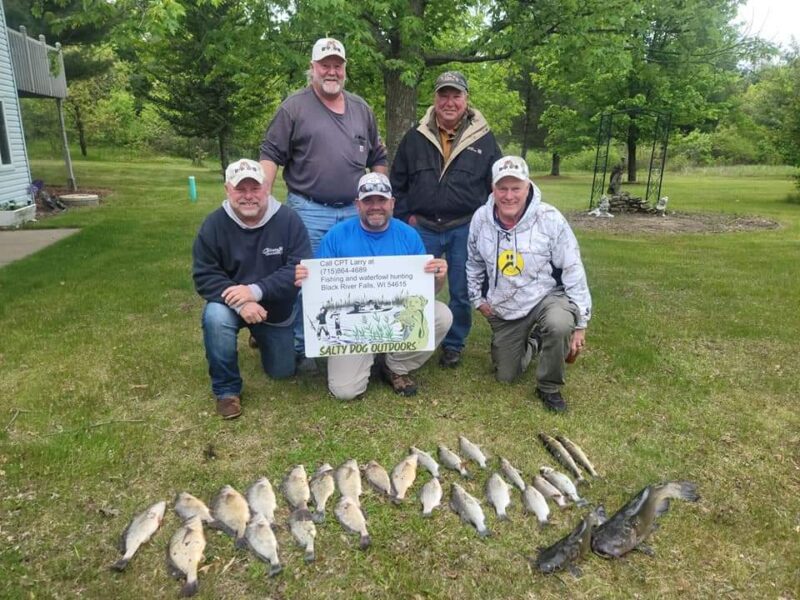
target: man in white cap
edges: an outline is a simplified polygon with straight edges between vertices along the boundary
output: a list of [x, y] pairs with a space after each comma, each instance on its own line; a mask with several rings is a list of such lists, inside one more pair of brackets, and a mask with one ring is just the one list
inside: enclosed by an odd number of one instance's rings
[[585, 333], [591, 314], [591, 298], [577, 240], [565, 218], [557, 209], [541, 201], [541, 192], [529, 177], [528, 166], [521, 157], [509, 156], [497, 160], [492, 167], [492, 193], [484, 206], [477, 210], [471, 221], [468, 244], [467, 277], [471, 304], [487, 319], [492, 331], [491, 354], [497, 380], [509, 382], [522, 375], [538, 352], [536, 394], [551, 411], [563, 412], [567, 407], [560, 391], [565, 381], [565, 362], [573, 360], [585, 346]]
[[[387, 156], [385, 146], [381, 140], [373, 111], [362, 98], [344, 90], [346, 75], [346, 58], [344, 45], [334, 38], [323, 38], [314, 43], [308, 75], [309, 86], [291, 95], [281, 104], [267, 130], [261, 146], [260, 160], [265, 173], [265, 181], [268, 191], [272, 190], [278, 167], [283, 165], [283, 175], [288, 191], [286, 203], [298, 213], [308, 229], [312, 248], [315, 252], [324, 234], [336, 223], [356, 215], [353, 197], [359, 178], [368, 170], [387, 173]], [[299, 315], [295, 331], [297, 351], [302, 348], [302, 315]]]
[[225, 419], [237, 418], [241, 413], [242, 380], [238, 368], [237, 333], [246, 326], [258, 343], [263, 368], [267, 375], [277, 379], [292, 376], [295, 371], [293, 336], [294, 309], [297, 290], [294, 284], [295, 265], [312, 254], [305, 227], [295, 212], [280, 203], [268, 193], [260, 163], [242, 158], [227, 166], [225, 188], [227, 197], [222, 206], [210, 214], [203, 223], [193, 244], [193, 275], [196, 291], [207, 301], [202, 316], [202, 326], [212, 390], [217, 402], [217, 412]]
[[[336, 225], [322, 239], [316, 258], [348, 258], [352, 257], [422, 255], [427, 254], [418, 233], [411, 227], [392, 216], [395, 202], [388, 177], [380, 173], [368, 173], [359, 180], [355, 203], [359, 217]], [[332, 356], [328, 358], [328, 384], [330, 392], [338, 399], [350, 400], [366, 391], [372, 366], [375, 360], [375, 354]], [[411, 396], [417, 393], [417, 385], [410, 373], [420, 367], [433, 355], [432, 351], [383, 354], [380, 371], [398, 395]], [[435, 301], [434, 313], [435, 345], [439, 345], [452, 324], [452, 314], [445, 304]], [[434, 274], [434, 285], [437, 292], [443, 287], [447, 272], [447, 261], [435, 257], [426, 263], [423, 271]], [[296, 284], [301, 285], [308, 275], [307, 267], [299, 264], [296, 270]]]

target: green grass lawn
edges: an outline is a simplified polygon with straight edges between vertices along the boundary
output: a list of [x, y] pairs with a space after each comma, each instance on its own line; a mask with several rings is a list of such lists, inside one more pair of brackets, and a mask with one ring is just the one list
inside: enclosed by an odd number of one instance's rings
[[[787, 170], [713, 170], [665, 177], [664, 190], [674, 211], [759, 215], [781, 223], [777, 230], [724, 234], [610, 235], [578, 230], [595, 304], [586, 353], [568, 371], [566, 416], [548, 414], [534, 397], [532, 372], [512, 386], [494, 383], [488, 357], [489, 329], [477, 313], [462, 367], [446, 372], [429, 363], [419, 372], [420, 395], [409, 399], [395, 397], [384, 384], [373, 383], [363, 400], [344, 404], [330, 399], [322, 376], [275, 383], [265, 378], [242, 333], [240, 361], [245, 381], [243, 418], [225, 423], [214, 416], [199, 325], [202, 302], [191, 286], [189, 249], [200, 222], [223, 199], [219, 174], [172, 159], [122, 162], [75, 162], [79, 184], [115, 190], [101, 208], [75, 210], [39, 223], [40, 227], [81, 227], [81, 232], [0, 272], [0, 597], [152, 598], [177, 596], [179, 585], [167, 577], [163, 550], [179, 523], [173, 512], [122, 575], [106, 569], [117, 558], [116, 541], [133, 514], [184, 489], [208, 501], [226, 483], [242, 490], [263, 474], [277, 486], [291, 465], [376, 459], [390, 469], [412, 444], [432, 451], [439, 442], [453, 447], [462, 432], [496, 458], [505, 455], [530, 478], [539, 465], [553, 463], [535, 438], [537, 431], [561, 432], [581, 444], [604, 476], [583, 493], [612, 512], [646, 484], [670, 478], [696, 481], [703, 499], [696, 506], [676, 501], [651, 539], [655, 558], [636, 553], [614, 563], [592, 556], [583, 565], [583, 578], [545, 576], [532, 572], [525, 557], [567, 533], [583, 515], [575, 508], [554, 515], [552, 527], [542, 531], [522, 511], [518, 493], [507, 523], [488, 516], [494, 536], [482, 541], [446, 508], [423, 521], [417, 503], [396, 507], [368, 494], [364, 503], [374, 544], [366, 553], [332, 519], [318, 531], [316, 564], [305, 566], [285, 527], [277, 533], [286, 570], [275, 579], [266, 579], [267, 569], [219, 533], [207, 531], [206, 566], [200, 577], [200, 598], [430, 598], [695, 597], [796, 598], [800, 592], [800, 428], [799, 407], [800, 205], [786, 201], [793, 189]], [[538, 180], [547, 200], [566, 211], [586, 208], [591, 177], [583, 172]], [[34, 161], [34, 177], [53, 182], [65, 178], [59, 161]], [[186, 177], [197, 176], [200, 202], [187, 201]], [[482, 499], [485, 473], [465, 485]], [[281, 521], [287, 518], [286, 502], [279, 498]], [[445, 473], [445, 492], [454, 477]], [[420, 474], [413, 496], [427, 476]]]

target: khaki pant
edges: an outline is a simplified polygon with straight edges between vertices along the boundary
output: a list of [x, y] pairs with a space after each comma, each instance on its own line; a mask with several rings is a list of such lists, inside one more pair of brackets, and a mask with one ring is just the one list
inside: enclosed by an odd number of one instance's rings
[[550, 293], [537, 304], [527, 316], [514, 320], [504, 320], [494, 316], [487, 318], [492, 330], [491, 354], [497, 380], [503, 382], [511, 382], [524, 373], [533, 358], [533, 349], [528, 339], [534, 324], [538, 323], [542, 340], [539, 352], [536, 371], [537, 387], [544, 392], [551, 393], [558, 391], [565, 381], [565, 359], [569, 352], [570, 341], [578, 316], [578, 309], [559, 288]]
[[[328, 358], [328, 386], [330, 391], [338, 400], [350, 400], [365, 392], [367, 388], [371, 368], [376, 354], [361, 354], [346, 356], [333, 356]], [[419, 368], [433, 355], [433, 351], [419, 351], [421, 352], [393, 353], [385, 355], [387, 367], [396, 374], [407, 374]], [[434, 311], [435, 346], [439, 346], [452, 324], [452, 314], [447, 305], [435, 300]]]

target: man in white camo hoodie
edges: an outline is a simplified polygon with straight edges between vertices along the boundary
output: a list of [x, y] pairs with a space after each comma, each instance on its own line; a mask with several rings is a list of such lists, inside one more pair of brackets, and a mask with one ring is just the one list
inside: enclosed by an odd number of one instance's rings
[[591, 315], [591, 298], [577, 240], [563, 215], [554, 207], [541, 201], [541, 192], [529, 178], [528, 166], [521, 157], [509, 156], [495, 162], [492, 169], [493, 191], [485, 205], [478, 209], [472, 218], [468, 241], [467, 278], [470, 302], [488, 321], [492, 330], [491, 354], [497, 380], [507, 383], [521, 376], [538, 352], [536, 393], [548, 409], [560, 412], [567, 408], [559, 389], [564, 385], [565, 362], [573, 360], [584, 347], [586, 328]]

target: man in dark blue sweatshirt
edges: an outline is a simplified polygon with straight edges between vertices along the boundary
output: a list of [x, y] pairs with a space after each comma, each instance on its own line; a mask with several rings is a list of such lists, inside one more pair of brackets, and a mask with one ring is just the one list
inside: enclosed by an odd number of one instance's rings
[[258, 344], [265, 373], [276, 379], [289, 377], [295, 373], [292, 326], [295, 316], [294, 309], [297, 290], [294, 284], [295, 266], [303, 259], [312, 257], [307, 230], [296, 213], [273, 198], [264, 184], [264, 173], [258, 162], [242, 158], [227, 167], [225, 188], [227, 196], [221, 207], [209, 215], [201, 226], [193, 247], [193, 276], [196, 290], [207, 302], [202, 315], [203, 334], [212, 390], [217, 402], [217, 412], [225, 419], [237, 418], [241, 413], [241, 397], [242, 382], [238, 365], [237, 336], [241, 327], [247, 327]]

